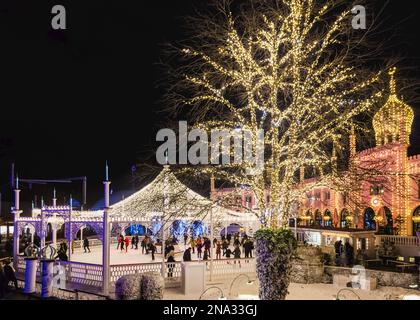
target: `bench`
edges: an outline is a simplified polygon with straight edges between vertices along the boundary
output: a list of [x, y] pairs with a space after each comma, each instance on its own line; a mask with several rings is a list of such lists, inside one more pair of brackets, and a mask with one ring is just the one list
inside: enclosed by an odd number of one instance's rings
[[365, 260], [365, 266], [368, 267], [370, 263], [376, 263], [374, 264], [379, 263], [380, 263], [381, 265], [382, 261], [381, 259], [371, 259], [369, 260]]

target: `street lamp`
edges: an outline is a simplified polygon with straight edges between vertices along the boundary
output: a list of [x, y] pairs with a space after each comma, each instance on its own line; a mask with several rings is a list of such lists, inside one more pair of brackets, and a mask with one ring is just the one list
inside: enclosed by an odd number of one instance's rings
[[245, 276], [248, 279], [247, 284], [248, 285], [252, 285], [254, 282], [254, 280], [250, 280], [252, 279], [246, 274], [240, 274], [236, 277], [235, 277], [231, 283], [229, 291], [229, 296], [231, 296], [232, 292], [233, 285], [235, 281], [241, 277]]
[[219, 294], [218, 300], [227, 300], [227, 298], [225, 297], [222, 289], [216, 286], [213, 286], [208, 288], [200, 295], [199, 300], [201, 300], [204, 294], [208, 291], [209, 291], [213, 289], [216, 289], [220, 292], [220, 296]]
[[341, 289], [337, 292], [336, 299], [337, 300], [342, 300], [339, 297], [340, 293], [344, 291], [348, 291], [355, 295], [358, 299], [359, 300], [361, 300], [360, 296], [354, 291], [350, 289], [346, 288], [342, 289]]

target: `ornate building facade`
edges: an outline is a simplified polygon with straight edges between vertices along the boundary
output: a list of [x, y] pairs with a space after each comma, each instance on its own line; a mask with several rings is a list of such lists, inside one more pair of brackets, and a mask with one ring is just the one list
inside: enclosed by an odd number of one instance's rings
[[[356, 147], [356, 136], [353, 131], [350, 137], [350, 152], [349, 167], [362, 167], [366, 170], [371, 168], [372, 174], [369, 179], [358, 181], [358, 189], [350, 192], [337, 191], [337, 188], [328, 185], [315, 187], [303, 197], [299, 207], [297, 220], [298, 226], [340, 229], [356, 229], [375, 230], [380, 233], [407, 236], [416, 235], [420, 230], [420, 155], [408, 156], [408, 151], [414, 114], [412, 108], [398, 97], [394, 75], [396, 69], [391, 69], [390, 74], [390, 92], [386, 103], [375, 115], [373, 119], [373, 126], [375, 133], [376, 147], [357, 152]], [[237, 199], [237, 210], [243, 211], [247, 208], [256, 209], [258, 204], [252, 191], [244, 187]], [[213, 189], [212, 197], [221, 197], [238, 189], [224, 188], [222, 189]], [[317, 178], [305, 179], [305, 171], [302, 167], [300, 174], [301, 185], [312, 183]]]

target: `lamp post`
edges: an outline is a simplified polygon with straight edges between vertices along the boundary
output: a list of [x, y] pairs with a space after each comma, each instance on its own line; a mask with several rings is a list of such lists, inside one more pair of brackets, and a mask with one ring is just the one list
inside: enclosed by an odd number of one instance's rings
[[220, 294], [218, 300], [227, 300], [227, 298], [225, 297], [222, 289], [216, 286], [213, 286], [208, 288], [204, 291], [203, 291], [198, 300], [201, 300], [205, 293], [207, 293], [209, 291], [214, 289], [218, 290]]
[[103, 225], [103, 244], [102, 242], [103, 250], [102, 254], [103, 260], [102, 258], [103, 268], [103, 285], [102, 290], [104, 295], [107, 296], [109, 295], [110, 266], [110, 224], [109, 219], [110, 197], [110, 187], [111, 181], [109, 181], [108, 165], [106, 161], [105, 172], [105, 181], [103, 182], [104, 186], [104, 202]]
[[252, 279], [246, 274], [240, 274], [236, 277], [235, 277], [231, 283], [229, 290], [229, 296], [231, 296], [232, 292], [233, 285], [237, 279], [241, 278], [242, 277], [246, 277], [248, 279], [247, 283], [248, 285], [252, 285], [254, 282], [254, 280], [250, 280]]

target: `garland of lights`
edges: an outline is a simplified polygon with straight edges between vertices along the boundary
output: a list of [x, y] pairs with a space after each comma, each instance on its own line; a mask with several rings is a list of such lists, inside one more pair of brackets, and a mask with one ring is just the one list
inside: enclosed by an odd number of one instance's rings
[[[201, 168], [185, 168], [184, 173], [198, 171], [238, 185], [247, 185], [253, 190], [259, 206], [258, 213], [261, 221], [274, 228], [287, 225], [294, 203], [300, 203], [303, 196], [317, 185], [325, 185], [335, 178], [325, 173], [332, 168], [333, 176], [337, 176], [336, 156], [331, 154], [326, 145], [335, 144], [346, 134], [354, 134], [354, 117], [371, 110], [382, 96], [382, 92], [370, 93], [370, 87], [379, 80], [380, 73], [373, 75], [361, 81], [356, 68], [343, 56], [331, 56], [331, 51], [338, 52], [337, 48], [344, 44], [337, 39], [345, 34], [351, 10], [346, 10], [330, 24], [325, 24], [327, 12], [335, 6], [336, 1], [327, 1], [320, 9], [315, 1], [292, 0], [283, 2], [284, 8], [263, 13], [255, 12], [254, 23], [240, 23], [230, 11], [225, 12], [226, 26], [218, 41], [217, 50], [202, 50], [189, 47], [180, 51], [187, 61], [192, 60], [195, 68], [185, 68], [189, 71], [183, 76], [187, 90], [194, 93], [181, 102], [199, 112], [196, 127], [210, 129], [229, 130], [245, 128], [255, 132], [259, 129], [265, 129], [265, 160], [263, 173], [251, 176], [245, 174], [248, 163]], [[298, 184], [304, 173], [303, 168], [309, 168], [320, 177], [313, 183]], [[252, 141], [255, 150], [257, 145], [255, 134]], [[270, 193], [270, 201], [265, 197], [268, 189]], [[221, 114], [215, 120], [214, 113]], [[355, 139], [351, 148], [355, 151]], [[232, 98], [232, 92], [238, 93]], [[336, 177], [335, 184], [340, 183]]]

